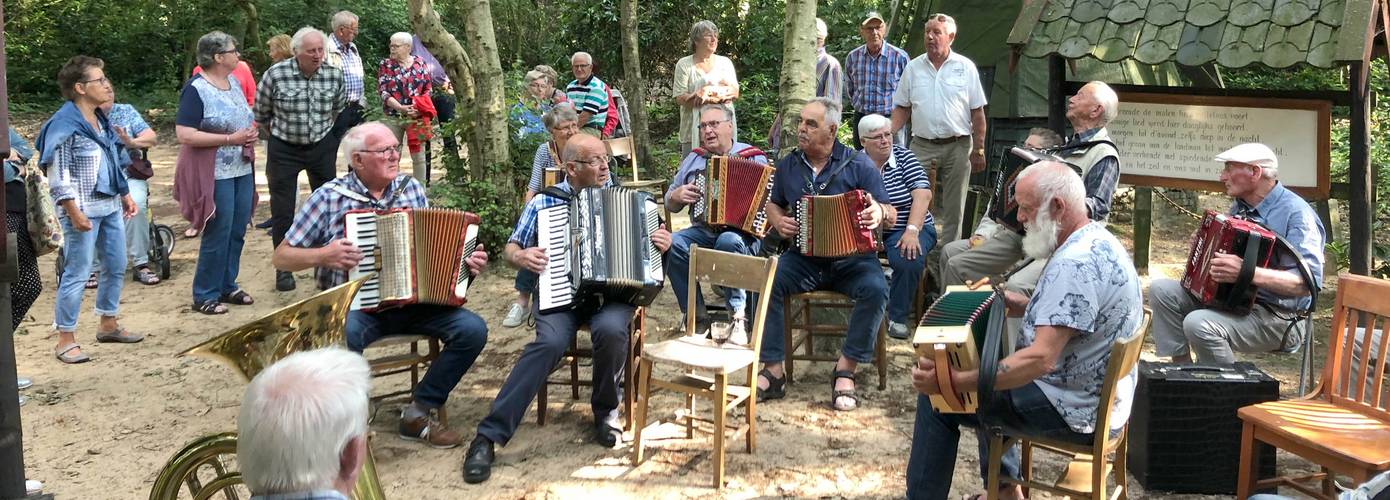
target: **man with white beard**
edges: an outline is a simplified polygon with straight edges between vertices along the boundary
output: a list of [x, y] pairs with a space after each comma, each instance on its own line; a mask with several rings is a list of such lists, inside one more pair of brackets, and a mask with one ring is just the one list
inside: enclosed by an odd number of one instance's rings
[[[1018, 218], [1028, 229], [1022, 246], [1029, 257], [1048, 259], [1031, 299], [1017, 292], [1004, 293], [1009, 316], [1023, 316], [1017, 351], [999, 361], [994, 389], [1000, 415], [992, 415], [1009, 432], [1084, 444], [1092, 442], [1103, 376], [1112, 344], [1131, 336], [1142, 318], [1142, 300], [1138, 276], [1124, 247], [1101, 223], [1089, 220], [1083, 181], [1062, 163], [1041, 162], [1024, 169], [1017, 182]], [[988, 441], [975, 414], [943, 414], [932, 407], [928, 396], [939, 392], [935, 370], [952, 368], [935, 365], [929, 358], [920, 358], [912, 376], [919, 396], [907, 476], [908, 499], [946, 499], [950, 492], [961, 425], [977, 428], [980, 457], [988, 457]], [[1117, 433], [1128, 417], [1136, 376], [1132, 371], [1118, 384], [1109, 433]], [[978, 370], [950, 371], [956, 391], [977, 391]], [[1019, 453], [1016, 445], [1003, 453], [1002, 476], [1019, 479]], [[1020, 486], [1003, 486], [998, 493], [1004, 499], [1023, 498]], [[980, 459], [981, 479], [985, 480], [987, 461]]]

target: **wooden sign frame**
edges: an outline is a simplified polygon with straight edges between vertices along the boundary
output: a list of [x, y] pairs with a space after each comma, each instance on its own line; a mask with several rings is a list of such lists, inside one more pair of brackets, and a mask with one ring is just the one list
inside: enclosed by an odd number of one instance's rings
[[[1291, 190], [1309, 200], [1324, 200], [1330, 197], [1330, 130], [1332, 102], [1326, 100], [1306, 99], [1191, 95], [1159, 93], [1118, 92], [1121, 108], [1127, 103], [1170, 104], [1227, 107], [1307, 110], [1317, 112], [1317, 145], [1316, 186], [1286, 186]], [[1123, 148], [1120, 152], [1121, 164], [1120, 182], [1134, 186], [1150, 186], [1210, 191], [1225, 193], [1225, 187], [1222, 182], [1146, 175], [1124, 174], [1124, 153]]]

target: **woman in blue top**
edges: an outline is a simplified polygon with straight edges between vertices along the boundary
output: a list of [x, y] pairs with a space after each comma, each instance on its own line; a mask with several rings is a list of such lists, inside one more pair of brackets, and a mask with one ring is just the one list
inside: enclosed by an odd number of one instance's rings
[[240, 59], [235, 39], [225, 33], [214, 31], [200, 38], [197, 45], [197, 61], [203, 72], [188, 81], [182, 91], [176, 118], [176, 135], [181, 148], [191, 148], [179, 155], [207, 154], [213, 160], [211, 165], [196, 165], [199, 175], [212, 175], [214, 182], [213, 196], [215, 209], [204, 225], [193, 286], [194, 310], [206, 314], [220, 314], [228, 312], [223, 304], [250, 305], [255, 300], [236, 284], [246, 229], [250, 220], [255, 194], [252, 148], [258, 137], [251, 110], [236, 78], [231, 75]]
[[896, 219], [885, 225], [884, 242], [892, 274], [887, 312], [889, 320], [889, 336], [900, 339], [908, 338], [908, 323], [916, 318], [907, 318], [925, 266], [925, 256], [936, 244], [937, 236], [932, 217], [928, 210], [932, 199], [932, 193], [926, 172], [910, 150], [892, 143], [891, 121], [882, 115], [870, 114], [861, 119], [858, 125], [859, 133], [865, 152], [882, 173], [885, 188], [889, 195], [889, 203], [896, 208]]
[[[160, 278], [148, 267], [150, 244], [148, 204], [149, 189], [147, 181], [129, 176], [129, 167], [138, 150], [145, 150], [156, 145], [157, 135], [131, 104], [115, 104], [113, 87], [113, 100], [101, 105], [101, 109], [106, 112], [110, 123], [119, 140], [118, 148], [118, 160], [123, 164], [122, 173], [126, 175], [131, 197], [138, 208], [135, 216], [126, 221], [125, 229], [128, 264], [133, 269], [132, 278], [144, 285], [159, 284]], [[86, 288], [97, 288], [97, 273], [101, 269], [99, 260], [94, 258], [93, 267], [94, 271], [89, 277]]]

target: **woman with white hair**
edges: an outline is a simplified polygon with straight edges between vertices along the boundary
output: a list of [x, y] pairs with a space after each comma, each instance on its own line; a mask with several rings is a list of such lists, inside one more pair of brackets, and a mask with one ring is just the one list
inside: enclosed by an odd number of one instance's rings
[[[698, 115], [697, 110], [704, 104], [726, 104], [733, 110], [733, 101], [739, 97], [739, 86], [736, 71], [729, 58], [715, 54], [718, 48], [719, 30], [715, 24], [707, 19], [693, 24], [690, 33], [692, 54], [681, 59], [677, 62], [673, 72], [674, 78], [673, 93], [680, 108], [678, 135], [683, 157], [691, 150], [693, 144], [699, 144]], [[732, 119], [735, 140], [737, 140], [737, 130], [736, 119]]]
[[559, 103], [568, 101], [566, 94], [556, 88], [555, 77], [545, 71], [549, 66], [540, 65], [525, 74], [523, 81], [526, 85], [526, 90], [517, 104], [512, 107], [510, 115], [517, 125], [517, 134], [519, 138], [524, 138], [529, 135], [546, 133], [547, 127], [543, 122], [542, 117]]
[[377, 71], [378, 91], [382, 99], [384, 112], [388, 119], [383, 121], [395, 134], [403, 147], [409, 143], [412, 170], [424, 164], [424, 149], [420, 144], [427, 146], [427, 141], [417, 141], [418, 137], [405, 137], [407, 129], [418, 130], [428, 134], [428, 119], [434, 114], [432, 102], [429, 97], [431, 92], [431, 78], [429, 69], [421, 57], [412, 54], [413, 38], [409, 33], [397, 32], [390, 37], [389, 50], [390, 57], [382, 60]]
[[899, 339], [908, 339], [908, 314], [926, 263], [925, 255], [936, 245], [937, 236], [932, 217], [928, 210], [933, 196], [928, 178], [915, 155], [907, 148], [893, 144], [891, 120], [879, 114], [869, 114], [859, 121], [858, 130], [863, 146], [863, 150], [882, 173], [884, 186], [889, 196], [888, 202], [897, 210], [895, 219], [884, 224], [884, 244], [892, 272], [887, 309], [889, 324], [889, 336]]

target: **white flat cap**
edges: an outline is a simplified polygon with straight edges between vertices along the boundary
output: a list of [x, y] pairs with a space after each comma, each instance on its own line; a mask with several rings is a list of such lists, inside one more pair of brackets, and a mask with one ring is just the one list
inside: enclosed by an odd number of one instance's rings
[[1258, 166], [1262, 168], [1278, 168], [1278, 160], [1273, 150], [1264, 144], [1258, 143], [1244, 143], [1231, 148], [1217, 155], [1214, 159], [1219, 162], [1238, 162]]

